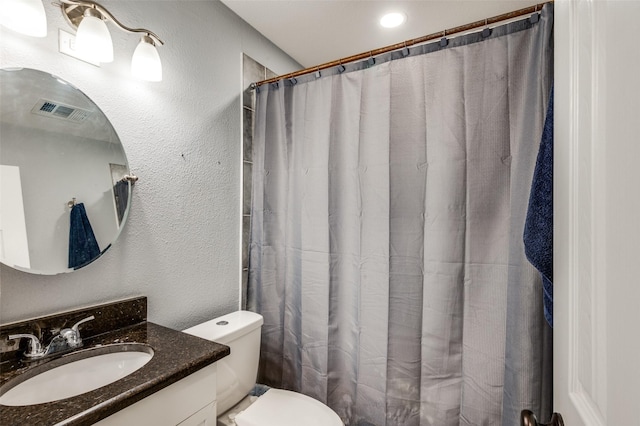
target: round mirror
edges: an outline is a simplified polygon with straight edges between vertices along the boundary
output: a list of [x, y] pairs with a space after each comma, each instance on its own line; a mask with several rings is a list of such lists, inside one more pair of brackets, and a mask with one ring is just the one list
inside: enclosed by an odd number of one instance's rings
[[104, 253], [117, 238], [125, 223], [129, 208], [132, 183], [124, 150], [112, 125], [95, 103], [75, 87], [51, 74], [31, 69], [0, 69], [0, 262], [16, 269], [37, 274], [55, 274], [72, 271], [87, 265]]

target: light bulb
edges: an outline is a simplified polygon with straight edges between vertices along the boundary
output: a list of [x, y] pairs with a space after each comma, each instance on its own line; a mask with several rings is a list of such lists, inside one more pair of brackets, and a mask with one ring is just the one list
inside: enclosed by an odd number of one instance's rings
[[47, 34], [47, 23], [46, 16], [43, 4], [41, 0], [2, 0], [0, 3], [0, 24], [5, 27], [22, 34], [37, 37], [45, 37]]
[[402, 25], [406, 20], [406, 15], [402, 13], [398, 12], [394, 12], [384, 15], [380, 20], [380, 25], [386, 28], [393, 28]]
[[133, 75], [138, 78], [149, 81], [162, 81], [162, 66], [159, 55], [155, 47], [155, 43], [151, 37], [144, 35], [135, 50], [132, 58], [131, 69]]
[[114, 58], [113, 51], [113, 46], [110, 33], [105, 23], [101, 18], [100, 12], [91, 8], [87, 8], [84, 13], [84, 16], [78, 27], [76, 34], [76, 50], [83, 56], [94, 61], [103, 63], [112, 62]]

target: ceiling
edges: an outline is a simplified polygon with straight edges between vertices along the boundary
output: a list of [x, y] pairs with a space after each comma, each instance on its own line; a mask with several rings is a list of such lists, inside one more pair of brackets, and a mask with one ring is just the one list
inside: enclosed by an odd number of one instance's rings
[[[541, 1], [520, 0], [322, 0], [221, 0], [233, 11], [303, 66], [309, 67], [416, 38], [537, 4]], [[379, 17], [390, 11], [402, 11], [408, 18], [403, 26], [392, 29], [384, 28], [378, 24]]]

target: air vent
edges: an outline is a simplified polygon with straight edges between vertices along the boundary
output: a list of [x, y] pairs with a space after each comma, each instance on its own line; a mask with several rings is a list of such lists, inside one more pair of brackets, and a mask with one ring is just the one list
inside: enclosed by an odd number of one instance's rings
[[61, 103], [49, 100], [40, 99], [36, 105], [32, 108], [31, 113], [49, 117], [62, 119], [78, 123], [82, 122], [91, 115], [91, 111], [81, 109], [73, 106], [61, 104]]

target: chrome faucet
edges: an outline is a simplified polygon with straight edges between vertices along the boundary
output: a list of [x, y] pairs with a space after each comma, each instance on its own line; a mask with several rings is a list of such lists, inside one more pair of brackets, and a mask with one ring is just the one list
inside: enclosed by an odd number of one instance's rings
[[9, 341], [22, 338], [29, 338], [30, 340], [24, 356], [29, 359], [35, 359], [42, 358], [49, 355], [81, 347], [82, 345], [82, 340], [78, 326], [96, 318], [92, 315], [79, 321], [70, 328], [66, 328], [61, 330], [58, 335], [54, 336], [50, 343], [44, 349], [38, 338], [31, 334], [17, 334], [8, 336]]
[[27, 350], [24, 354], [25, 357], [30, 358], [36, 358], [44, 356], [44, 351], [40, 342], [38, 338], [31, 334], [17, 334], [13, 335], [9, 335], [7, 339], [12, 340], [23, 338], [27, 338], [31, 339], [28, 344]]
[[82, 341], [78, 327], [82, 324], [95, 319], [96, 318], [92, 315], [79, 321], [70, 328], [66, 328], [60, 331], [59, 336], [63, 337], [67, 343], [70, 348], [76, 348], [82, 346]]

